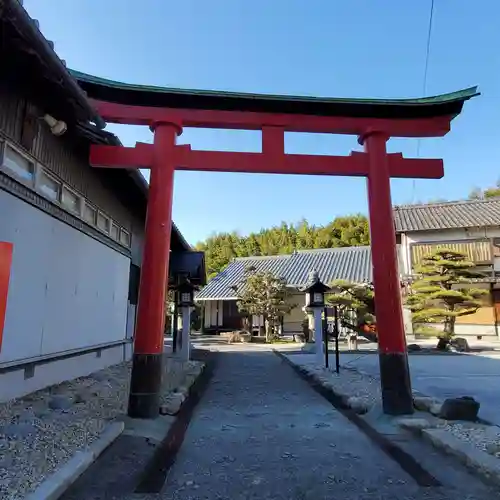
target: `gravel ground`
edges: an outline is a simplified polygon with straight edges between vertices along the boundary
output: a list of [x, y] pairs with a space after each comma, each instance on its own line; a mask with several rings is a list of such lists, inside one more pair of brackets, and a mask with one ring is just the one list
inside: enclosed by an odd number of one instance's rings
[[[293, 363], [303, 366], [311, 373], [315, 374], [323, 384], [332, 388], [335, 392], [360, 399], [361, 404], [369, 408], [381, 400], [380, 381], [366, 374], [360, 373], [354, 369], [341, 368], [339, 375], [315, 364], [313, 355], [296, 354], [287, 356]], [[445, 421], [437, 426], [451, 432], [455, 437], [499, 458], [500, 458], [500, 427], [474, 423]]]
[[453, 422], [449, 421], [440, 427], [450, 432], [458, 439], [466, 442], [500, 459], [500, 428], [496, 426], [490, 426], [481, 424], [464, 422]]
[[[13, 500], [22, 498], [42, 482], [45, 478], [70, 459], [76, 451], [86, 447], [98, 438], [108, 422], [126, 411], [131, 365], [130, 361], [94, 373], [89, 376], [62, 383], [9, 402], [0, 404], [0, 499]], [[197, 362], [189, 362], [188, 367], [176, 360], [167, 359], [164, 396], [184, 383], [184, 372]]]
[[380, 381], [366, 374], [362, 374], [353, 369], [341, 367], [338, 375], [334, 367], [326, 368], [316, 365], [315, 360], [315, 356], [311, 354], [288, 354], [284, 353], [290, 361], [305, 368], [311, 373], [317, 376], [322, 383], [339, 394], [357, 398], [363, 406], [370, 408], [377, 403], [381, 401], [381, 396]]

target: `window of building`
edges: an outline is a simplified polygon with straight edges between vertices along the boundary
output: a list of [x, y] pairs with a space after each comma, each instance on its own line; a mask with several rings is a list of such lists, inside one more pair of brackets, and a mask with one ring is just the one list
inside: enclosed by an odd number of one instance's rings
[[62, 192], [62, 197], [61, 199], [63, 206], [72, 212], [80, 214], [81, 206], [81, 200], [79, 196], [75, 193], [64, 186]]
[[97, 209], [92, 206], [86, 203], [84, 207], [83, 216], [84, 221], [90, 224], [95, 225], [96, 223]]
[[62, 187], [60, 182], [53, 177], [49, 175], [43, 170], [40, 173], [38, 183], [38, 188], [43, 194], [49, 198], [54, 201], [60, 201], [61, 189]]
[[130, 246], [130, 233], [122, 229], [120, 235], [120, 242], [124, 245], [128, 247]]
[[120, 229], [119, 226], [114, 223], [113, 222], [111, 226], [111, 230], [110, 234], [111, 238], [116, 239], [114, 240], [119, 240]]
[[97, 227], [103, 231], [107, 233], [109, 233], [110, 229], [110, 221], [108, 217], [101, 212], [98, 212], [97, 219]]
[[6, 145], [4, 155], [3, 161], [3, 165], [18, 177], [26, 181], [33, 182], [35, 169], [34, 164], [27, 159], [22, 155], [15, 150], [10, 147]]

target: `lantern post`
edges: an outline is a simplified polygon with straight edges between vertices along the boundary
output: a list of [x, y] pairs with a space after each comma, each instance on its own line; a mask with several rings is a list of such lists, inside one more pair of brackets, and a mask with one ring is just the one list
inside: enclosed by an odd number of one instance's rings
[[177, 306], [181, 311], [182, 321], [182, 328], [179, 336], [177, 334], [177, 341], [176, 352], [182, 361], [188, 361], [190, 357], [190, 346], [191, 312], [194, 306], [194, 292], [195, 288], [188, 278], [186, 278], [178, 285], [176, 297], [178, 301]]
[[317, 271], [314, 270], [309, 273], [308, 283], [302, 290], [305, 294], [305, 306], [306, 310], [312, 310], [314, 322], [314, 335], [315, 351], [318, 363], [319, 364], [324, 364], [323, 339], [323, 329], [322, 312], [324, 311], [325, 303], [324, 293], [330, 290], [330, 288], [321, 282]]

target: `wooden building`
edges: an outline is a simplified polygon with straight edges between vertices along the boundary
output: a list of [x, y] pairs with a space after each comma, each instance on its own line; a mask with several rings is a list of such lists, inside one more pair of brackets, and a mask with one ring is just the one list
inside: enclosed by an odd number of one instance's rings
[[[131, 358], [148, 189], [146, 181], [138, 171], [92, 169], [88, 162], [90, 144], [120, 144], [118, 138], [103, 129], [104, 123], [54, 50], [53, 44], [44, 38], [35, 20], [31, 19], [18, 0], [5, 0], [0, 7], [1, 58], [0, 93], [0, 401], [5, 401], [59, 382], [87, 374]], [[170, 272], [194, 272], [203, 281], [203, 254], [194, 253], [194, 259], [182, 257], [192, 249], [173, 224], [171, 251], [174, 256]]]

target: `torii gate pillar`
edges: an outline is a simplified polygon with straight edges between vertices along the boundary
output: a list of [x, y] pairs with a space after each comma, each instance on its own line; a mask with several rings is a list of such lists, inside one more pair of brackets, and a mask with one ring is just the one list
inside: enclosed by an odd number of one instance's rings
[[143, 260], [140, 283], [140, 290], [135, 337], [131, 383], [128, 410], [129, 416], [134, 418], [153, 418], [158, 415], [163, 371], [163, 363], [166, 287], [168, 280], [168, 274], [172, 217], [173, 190], [175, 165], [174, 160], [174, 149], [176, 145], [176, 138], [182, 131], [180, 126], [172, 123], [156, 122], [151, 127], [154, 133], [154, 143], [152, 151], [150, 182], [146, 221]]
[[375, 310], [378, 330], [380, 371], [383, 409], [385, 414], [396, 415], [413, 413], [413, 402], [407, 352], [403, 317], [395, 230], [390, 187], [390, 176], [386, 146], [388, 136], [379, 132], [370, 132], [359, 138], [369, 156], [369, 169], [367, 179], [370, 237], [375, 295]]

